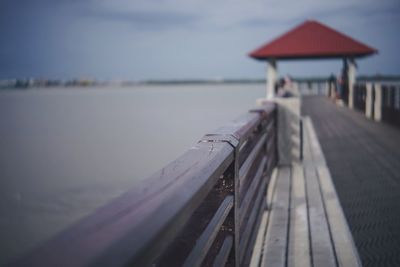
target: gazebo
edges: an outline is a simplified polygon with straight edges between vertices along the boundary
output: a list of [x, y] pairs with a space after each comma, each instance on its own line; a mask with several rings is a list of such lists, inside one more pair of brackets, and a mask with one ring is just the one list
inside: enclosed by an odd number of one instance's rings
[[277, 77], [277, 60], [284, 60], [313, 59], [327, 59], [332, 58], [343, 59], [344, 67], [347, 71], [349, 90], [349, 107], [353, 106], [352, 92], [355, 81], [356, 73], [356, 66], [355, 59], [360, 58], [377, 53], [377, 50], [329, 27], [317, 21], [308, 20], [270, 42], [251, 52], [249, 56], [258, 60], [264, 60], [268, 62], [267, 75], [267, 87], [266, 98], [271, 100], [274, 96], [274, 87]]

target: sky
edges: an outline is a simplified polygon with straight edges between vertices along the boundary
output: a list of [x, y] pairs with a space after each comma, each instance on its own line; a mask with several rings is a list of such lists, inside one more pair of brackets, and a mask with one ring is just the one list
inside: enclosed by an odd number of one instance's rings
[[[265, 78], [266, 63], [253, 60], [247, 56], [249, 52], [308, 19], [317, 20], [379, 50], [379, 54], [358, 61], [358, 74], [400, 74], [400, 63], [398, 51], [400, 44], [400, 0], [209, 0], [0, 0], [0, 79], [23, 78], [43, 78], [60, 79], [83, 78], [106, 80], [190, 79], [251, 78]], [[339, 72], [342, 64], [340, 60], [278, 62], [278, 68], [280, 75], [307, 76], [325, 76]]]

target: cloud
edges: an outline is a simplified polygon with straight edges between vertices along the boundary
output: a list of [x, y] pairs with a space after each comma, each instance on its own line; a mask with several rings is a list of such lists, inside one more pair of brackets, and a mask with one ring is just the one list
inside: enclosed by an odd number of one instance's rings
[[192, 25], [197, 21], [197, 17], [194, 15], [185, 14], [181, 13], [165, 12], [158, 11], [154, 12], [146, 11], [116, 11], [99, 10], [86, 13], [87, 16], [98, 19], [109, 21], [117, 22], [121, 22], [132, 26], [138, 30], [148, 30], [155, 31], [164, 30], [175, 27], [188, 27]]
[[264, 25], [272, 25], [285, 23], [289, 23], [295, 20], [303, 20], [307, 18], [330, 16], [339, 15], [342, 13], [351, 12], [356, 15], [366, 13], [371, 13], [383, 11], [392, 11], [399, 7], [398, 0], [338, 0], [334, 1], [328, 0], [256, 0], [249, 1], [237, 0], [168, 0], [138, 0], [134, 1], [126, 0], [101, 0], [95, 3], [100, 8], [113, 12], [125, 14], [145, 14], [149, 15], [149, 19], [157, 19], [157, 14], [162, 14], [167, 18], [176, 17], [191, 18], [199, 18], [196, 22], [198, 27], [207, 28], [211, 30], [215, 29], [241, 25], [245, 26]]

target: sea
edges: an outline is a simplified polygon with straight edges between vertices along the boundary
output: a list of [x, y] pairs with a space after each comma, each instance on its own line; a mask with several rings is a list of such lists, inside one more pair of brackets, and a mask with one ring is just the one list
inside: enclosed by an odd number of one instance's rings
[[0, 266], [13, 261], [41, 244], [72, 224], [136, 185], [186, 151], [205, 134], [221, 126], [255, 106], [256, 99], [265, 96], [265, 85], [260, 83], [243, 84], [198, 84], [117, 86], [103, 87], [33, 88], [25, 90], [0, 90], [0, 259]]

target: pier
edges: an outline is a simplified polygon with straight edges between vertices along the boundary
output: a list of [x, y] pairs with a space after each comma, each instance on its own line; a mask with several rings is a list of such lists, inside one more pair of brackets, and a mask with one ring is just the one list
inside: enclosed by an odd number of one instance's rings
[[[278, 99], [251, 110], [229, 123], [207, 134], [180, 157], [124, 194], [64, 231], [17, 262], [15, 266], [242, 266], [393, 266], [398, 263], [399, 233], [398, 176], [396, 170], [399, 163], [400, 131], [394, 122], [387, 124], [385, 114], [393, 114], [400, 102], [396, 95], [400, 87], [395, 85], [385, 86], [373, 84], [372, 88], [385, 88], [382, 95], [395, 97], [376, 98], [352, 109], [331, 99], [328, 95], [306, 95], [301, 98], [302, 114], [295, 115], [289, 108], [297, 98]], [[376, 121], [374, 116], [366, 116], [370, 104], [382, 109], [381, 121]], [[317, 87], [314, 93], [328, 92], [329, 82], [324, 89]], [[375, 108], [373, 114], [380, 114]]]
[[[400, 236], [399, 176], [396, 169], [400, 161], [400, 132], [399, 128], [400, 90], [399, 85], [356, 81], [356, 59], [374, 54], [378, 51], [315, 21], [308, 21], [250, 54], [253, 58], [269, 62], [266, 98], [257, 99], [255, 107], [234, 120], [206, 134], [182, 155], [125, 193], [76, 223], [17, 261], [13, 266], [185, 266], [251, 266], [258, 267], [315, 266], [349, 267], [368, 266], [395, 266], [399, 264]], [[304, 81], [293, 81], [291, 92], [277, 85], [277, 60], [321, 58], [342, 58], [344, 76], [348, 76], [338, 89], [332, 80]], [[301, 46], [293, 46], [300, 38], [304, 41]], [[317, 50], [313, 43], [323, 44]], [[343, 46], [333, 45], [336, 41]]]

